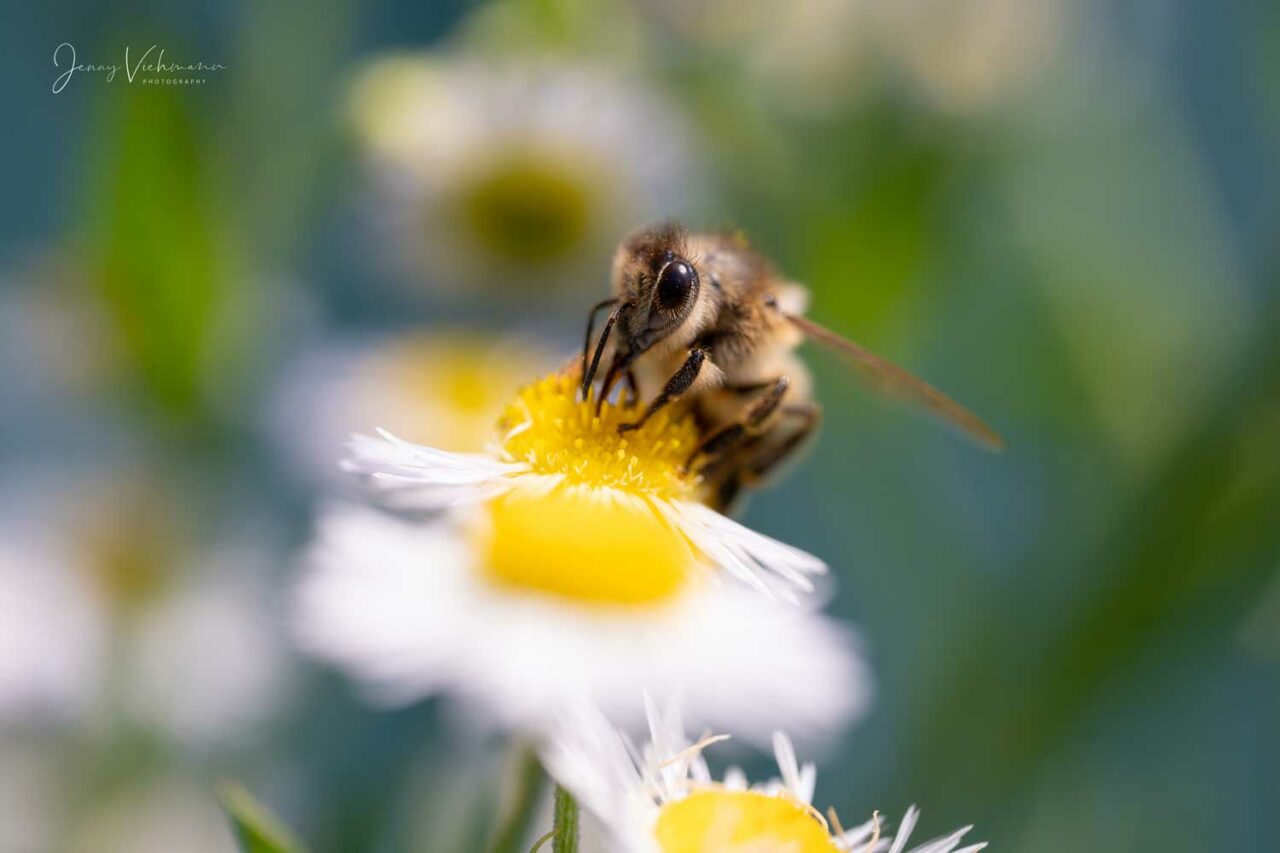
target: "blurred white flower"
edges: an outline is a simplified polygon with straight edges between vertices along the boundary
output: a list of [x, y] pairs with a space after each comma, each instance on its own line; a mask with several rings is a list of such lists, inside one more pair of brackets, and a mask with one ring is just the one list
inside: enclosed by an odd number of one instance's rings
[[156, 727], [185, 743], [200, 744], [228, 739], [254, 723], [262, 721], [283, 700], [290, 674], [278, 630], [265, 603], [267, 589], [258, 574], [271, 570], [265, 559], [245, 546], [226, 544], [138, 618], [129, 652], [133, 669], [126, 677], [129, 712], [133, 718]]
[[123, 370], [122, 356], [107, 313], [70, 257], [48, 249], [14, 266], [0, 269], [0, 386], [5, 390], [5, 404], [0, 410], [0, 427], [26, 425], [39, 414], [64, 413], [69, 407], [118, 380]]
[[[564, 714], [542, 748], [542, 759], [552, 777], [579, 800], [589, 815], [601, 824], [614, 853], [857, 853], [903, 853], [920, 812], [910, 807], [893, 837], [881, 837], [883, 827], [878, 817], [845, 831], [832, 810], [830, 822], [812, 804], [817, 772], [813, 764], [799, 765], [791, 739], [776, 731], [772, 740], [780, 777], [752, 785], [740, 769], [730, 768], [719, 782], [713, 779], [701, 751], [726, 736], [706, 737], [694, 744], [688, 740], [675, 703], [662, 711], [645, 695], [650, 741], [637, 748], [625, 734], [614, 729], [598, 710], [582, 705]], [[955, 850], [972, 827], [965, 827], [912, 849], [911, 853], [975, 853], [986, 846], [985, 842]]]
[[41, 542], [12, 529], [0, 531], [0, 721], [64, 720], [84, 712], [95, 691], [95, 680], [104, 655], [107, 619], [97, 604], [89, 576], [76, 570], [73, 556], [56, 542]]
[[285, 372], [271, 403], [270, 426], [284, 452], [293, 459], [308, 479], [332, 485], [341, 474], [337, 460], [351, 434], [376, 422], [409, 440], [461, 452], [481, 451], [498, 415], [532, 371], [551, 367], [555, 358], [535, 344], [480, 334], [422, 332], [399, 335], [358, 345], [333, 345], [310, 352]]
[[77, 477], [61, 484], [27, 483], [20, 494], [0, 495], [0, 721], [26, 728], [60, 722], [100, 724], [121, 719], [146, 727], [189, 747], [207, 747], [264, 718], [282, 699], [287, 686], [288, 662], [268, 609], [261, 576], [270, 566], [260, 550], [247, 542], [225, 541], [194, 547], [165, 527], [174, 514], [123, 471], [106, 475]]
[[1071, 5], [1060, 0], [876, 0], [871, 5], [879, 41], [888, 59], [934, 104], [946, 110], [966, 113], [992, 106], [1020, 94], [1048, 68], [1068, 30]]
[[367, 509], [332, 509], [324, 516], [300, 593], [298, 636], [310, 651], [350, 669], [386, 701], [405, 701], [442, 690], [471, 701], [502, 726], [541, 728], [573, 697], [588, 696], [614, 714], [633, 714], [639, 686], [684, 695], [692, 715], [762, 737], [778, 719], [811, 736], [828, 733], [860, 712], [869, 698], [868, 678], [849, 630], [812, 612], [776, 601], [813, 588], [809, 576], [826, 568], [815, 557], [754, 532], [698, 503], [698, 481], [680, 470], [696, 439], [696, 427], [686, 418], [657, 415], [642, 429], [620, 436], [616, 426], [636, 414], [633, 408], [578, 402], [575, 379], [557, 374], [524, 389], [502, 418], [503, 444], [491, 455], [450, 454], [390, 438], [357, 440], [351, 467], [370, 476], [400, 508], [448, 511], [418, 524]]
[[1069, 5], [1059, 0], [796, 0], [785, 5], [763, 0], [643, 0], [652, 15], [708, 47], [725, 49], [743, 62], [745, 74], [783, 110], [820, 112], [844, 107], [868, 91], [879, 74], [905, 83], [938, 109], [958, 113], [972, 113], [1015, 97], [1044, 72], [1069, 29]]
[[785, 5], [767, 0], [642, 0], [642, 5], [665, 26], [676, 30], [708, 49], [723, 51], [743, 66], [741, 72], [751, 90], [767, 96], [786, 111], [820, 110], [852, 101], [867, 88], [874, 56], [869, 6], [877, 0], [793, 0]]
[[442, 288], [526, 286], [538, 299], [555, 290], [598, 289], [615, 242], [637, 222], [688, 212], [700, 194], [691, 133], [682, 115], [657, 95], [607, 69], [549, 64], [487, 64], [479, 60], [402, 54], [375, 60], [361, 71], [350, 90], [349, 113], [376, 184], [376, 200], [399, 260], [414, 279]]

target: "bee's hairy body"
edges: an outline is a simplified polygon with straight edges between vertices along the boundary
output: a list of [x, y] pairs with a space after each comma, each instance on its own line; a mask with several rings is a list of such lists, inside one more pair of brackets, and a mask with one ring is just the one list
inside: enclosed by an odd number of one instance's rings
[[[1003, 448], [1001, 437], [978, 417], [922, 379], [805, 317], [806, 289], [781, 277], [768, 260], [751, 249], [739, 233], [688, 233], [674, 223], [642, 228], [625, 239], [614, 256], [611, 296], [591, 309], [582, 356], [582, 394], [588, 395], [600, 377], [597, 401], [604, 401], [618, 382], [625, 382], [631, 394], [646, 405], [639, 420], [620, 426], [620, 431], [632, 430], [669, 404], [689, 408], [698, 419], [703, 438], [686, 465], [701, 474], [713, 490], [713, 501], [723, 508], [731, 504], [743, 488], [752, 486], [790, 458], [819, 424], [821, 410], [813, 400], [809, 371], [793, 352], [802, 340], [810, 339], [839, 351], [870, 377], [881, 391], [909, 400], [942, 418], [991, 451]], [[605, 308], [611, 309], [598, 339], [593, 338], [595, 318]]]
[[[654, 412], [654, 403], [687, 407], [696, 415], [704, 440], [699, 452], [690, 456], [689, 464], [709, 480], [721, 506], [732, 502], [742, 487], [750, 486], [778, 466], [818, 424], [818, 407], [812, 400], [809, 372], [793, 351], [804, 337], [785, 313], [803, 311], [806, 294], [801, 286], [783, 281], [766, 259], [749, 248], [741, 236], [730, 233], [687, 234], [674, 226], [661, 226], [632, 234], [617, 251], [613, 272], [614, 295], [619, 306], [618, 332], [607, 352], [611, 364], [627, 363], [626, 370], [607, 371], [604, 390], [619, 380], [632, 383], [631, 391]], [[661, 304], [659, 282], [672, 264], [686, 264], [692, 289], [669, 307]], [[688, 383], [676, 382], [672, 381], [688, 374]]]

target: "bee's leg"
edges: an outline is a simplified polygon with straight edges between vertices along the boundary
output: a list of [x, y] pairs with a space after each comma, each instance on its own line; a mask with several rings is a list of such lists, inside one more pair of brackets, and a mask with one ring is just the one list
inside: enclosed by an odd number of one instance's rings
[[601, 310], [616, 305], [618, 300], [615, 298], [610, 298], [602, 301], [596, 304], [589, 313], [582, 354], [582, 368], [584, 373], [588, 365], [588, 360], [590, 356], [590, 347], [593, 336], [595, 322], [596, 318]]
[[734, 471], [729, 474], [721, 481], [716, 489], [712, 505], [717, 511], [727, 515], [733, 513], [743, 489], [742, 477], [740, 472]]
[[748, 408], [742, 420], [732, 423], [709, 435], [693, 452], [685, 462], [684, 468], [689, 470], [700, 457], [705, 457], [710, 462], [723, 455], [738, 445], [746, 437], [757, 434], [763, 424], [778, 408], [791, 384], [790, 378], [784, 375], [775, 379], [743, 386], [732, 386], [730, 390], [740, 393], [748, 393], [755, 390], [768, 389], [767, 393], [762, 396]]
[[615, 356], [608, 369], [601, 384], [600, 393], [596, 400], [596, 415], [600, 415], [604, 403], [608, 397], [614, 385], [622, 374], [622, 368], [619, 358]]
[[[762, 446], [759, 454], [747, 460], [742, 475], [743, 485], [752, 487], [790, 458], [816, 430], [821, 420], [821, 407], [813, 402], [784, 406], [781, 415], [798, 420], [798, 425], [785, 438], [776, 443], [768, 443]], [[778, 428], [782, 429], [780, 422]]]
[[648, 419], [674, 399], [678, 397], [691, 387], [699, 374], [707, 356], [706, 350], [700, 348], [696, 348], [691, 351], [683, 364], [669, 380], [661, 393], [647, 408], [638, 421], [619, 425], [618, 429], [620, 433], [638, 429], [646, 423]]
[[638, 382], [633, 369], [629, 368], [625, 372], [624, 377], [628, 390], [628, 404], [633, 405], [638, 404], [640, 397]]
[[721, 390], [742, 396], [747, 396], [772, 387], [778, 381], [775, 379], [762, 380], [764, 381], [736, 384], [726, 384], [721, 386]]

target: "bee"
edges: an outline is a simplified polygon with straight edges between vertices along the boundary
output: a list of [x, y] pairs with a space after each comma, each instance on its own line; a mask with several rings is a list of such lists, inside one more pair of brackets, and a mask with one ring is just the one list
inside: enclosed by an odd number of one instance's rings
[[[1004, 446], [1000, 437], [978, 417], [922, 379], [805, 317], [807, 290], [785, 278], [738, 233], [690, 233], [671, 223], [642, 228], [626, 238], [615, 253], [611, 277], [613, 294], [590, 311], [582, 355], [582, 396], [587, 399], [599, 374], [598, 407], [620, 382], [625, 382], [634, 401], [648, 401], [638, 419], [618, 427], [622, 432], [639, 428], [656, 413], [675, 403], [691, 410], [699, 423], [701, 440], [687, 460], [686, 468], [699, 474], [713, 489], [714, 502], [722, 509], [732, 505], [744, 489], [753, 487], [794, 455], [819, 426], [822, 408], [813, 400], [810, 373], [794, 351], [805, 338], [829, 347], [851, 359], [882, 392], [916, 403], [960, 430], [980, 445], [996, 451]], [[593, 350], [595, 320], [606, 308], [609, 312]], [[607, 352], [608, 366], [598, 374]]]

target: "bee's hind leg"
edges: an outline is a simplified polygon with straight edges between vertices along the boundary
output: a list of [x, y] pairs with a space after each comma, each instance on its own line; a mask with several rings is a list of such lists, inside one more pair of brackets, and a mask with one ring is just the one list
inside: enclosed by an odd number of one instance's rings
[[744, 393], [749, 393], [767, 388], [769, 390], [748, 408], [743, 418], [720, 429], [705, 438], [686, 460], [684, 467], [688, 471], [700, 458], [705, 460], [704, 465], [709, 465], [741, 444], [745, 439], [759, 434], [761, 427], [779, 407], [792, 383], [789, 377], [781, 376], [774, 380], [728, 389]]
[[741, 474], [742, 486], [753, 487], [791, 458], [815, 432], [821, 421], [821, 406], [812, 402], [782, 407], [781, 416], [796, 419], [797, 426], [780, 441], [773, 443], [763, 443], [758, 453], [746, 459]]

